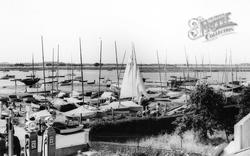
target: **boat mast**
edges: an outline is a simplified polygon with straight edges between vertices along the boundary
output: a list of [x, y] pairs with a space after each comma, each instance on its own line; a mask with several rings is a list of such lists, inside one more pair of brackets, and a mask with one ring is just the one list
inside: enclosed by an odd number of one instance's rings
[[233, 71], [232, 58], [232, 53], [230, 48], [230, 62], [231, 72], [231, 76], [232, 82], [232, 84], [234, 79], [233, 78]]
[[205, 72], [204, 69], [205, 71], [204, 66], [204, 56], [202, 56], [202, 77], [203, 79], [205, 75], [204, 72]]
[[236, 69], [235, 70], [236, 81], [238, 81], [238, 73], [237, 73], [239, 69], [238, 70], [239, 66], [237, 65], [235, 65]]
[[123, 66], [126, 53], [126, 49], [123, 56], [123, 57], [121, 66], [119, 74], [120, 75], [122, 71]]
[[226, 52], [225, 65], [225, 81], [226, 85], [228, 82], [228, 77], [227, 64], [227, 54]]
[[72, 81], [71, 86], [72, 84], [71, 88], [72, 86], [71, 90], [72, 88], [72, 92], [73, 94], [74, 86], [73, 75], [74, 73], [73, 68], [72, 55], [71, 53], [71, 83]]
[[[133, 66], [137, 66], [137, 64], [135, 52], [135, 47], [133, 41], [132, 43], [132, 62]], [[135, 91], [132, 87], [131, 90], [132, 88], [131, 92], [133, 96], [135, 92]], [[134, 83], [134, 79], [132, 79], [132, 86], [134, 86], [135, 82]], [[132, 73], [132, 78], [136, 75], [133, 75], [137, 73], [132, 72]], [[135, 100], [135, 96], [134, 95], [133, 100]]]
[[53, 97], [54, 83], [54, 49], [53, 47], [52, 54], [52, 99]]
[[188, 57], [186, 51], [186, 47], [184, 47], [186, 60], [187, 74], [187, 78], [189, 81], [189, 64]]
[[100, 104], [100, 87], [101, 73], [102, 59], [102, 41], [100, 38], [100, 55], [99, 68], [99, 75], [98, 88], [98, 108]]
[[167, 85], [167, 49], [165, 54], [166, 54], [165, 66], [164, 67], [165, 79], [166, 87]]
[[195, 78], [198, 79], [199, 79], [198, 69], [197, 60], [196, 56], [195, 55], [195, 62], [196, 66], [195, 69], [196, 67], [195, 74]]
[[44, 56], [44, 49], [43, 40], [43, 36], [41, 36], [41, 40], [42, 50], [42, 54], [43, 68], [43, 72], [44, 86], [45, 98], [46, 100], [46, 86], [45, 73], [45, 69]]
[[[117, 71], [116, 69], [117, 73], [117, 83], [118, 89], [120, 88], [119, 85], [119, 73], [118, 69], [119, 71], [118, 66], [118, 59], [117, 48], [116, 41], [114, 42], [115, 46], [115, 51], [116, 59], [116, 63]], [[118, 97], [119, 105], [120, 107], [120, 90], [118, 90]]]
[[84, 103], [84, 86], [83, 73], [83, 69], [82, 56], [82, 51], [81, 42], [81, 38], [79, 38], [79, 42], [80, 52], [80, 63], [81, 69], [80, 67], [81, 71], [81, 75], [82, 89], [82, 95], [83, 105]]
[[59, 45], [58, 43], [57, 52], [57, 93], [59, 90]]
[[133, 48], [134, 57], [136, 65], [137, 65], [137, 59], [135, 50], [135, 46], [134, 43], [132, 44]]
[[33, 76], [32, 74], [32, 79], [36, 78], [35, 77], [34, 66], [34, 54], [32, 52], [32, 72]]
[[210, 77], [212, 77], [212, 69], [211, 65], [210, 52], [209, 54], [209, 63], [210, 73]]
[[157, 50], [156, 54], [157, 52], [157, 59], [158, 65], [159, 75], [160, 81], [161, 93], [162, 91], [162, 83], [161, 74], [161, 70], [159, 61], [158, 50]]

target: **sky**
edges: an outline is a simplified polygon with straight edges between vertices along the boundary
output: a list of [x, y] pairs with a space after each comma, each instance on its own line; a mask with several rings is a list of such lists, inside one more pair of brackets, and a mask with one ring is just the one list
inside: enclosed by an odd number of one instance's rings
[[[204, 57], [204, 63], [223, 64], [225, 61], [226, 52], [232, 50], [232, 63], [250, 63], [249, 47], [250, 37], [250, 1], [246, 0], [176, 0], [172, 1], [168, 0], [0, 0], [0, 62], [8, 62], [12, 63], [21, 62], [30, 62], [34, 53], [35, 62], [41, 62], [41, 35], [44, 39], [44, 43], [45, 61], [51, 61], [53, 48], [56, 56], [58, 43], [60, 47], [60, 60], [64, 62], [70, 62], [79, 63], [79, 38], [82, 39], [83, 63], [93, 63], [99, 61], [100, 39], [103, 43], [102, 60], [105, 63], [115, 63], [114, 41], [117, 41], [118, 56], [120, 64], [126, 50], [125, 63], [131, 53], [132, 42], [134, 44], [138, 63], [157, 63], [157, 52], [158, 50], [160, 63], [165, 63], [174, 64], [185, 63], [185, 49], [190, 63], [195, 63], [195, 56], [199, 64]], [[235, 28], [235, 32], [229, 35], [221, 36], [216, 39], [211, 41], [207, 41], [203, 38], [195, 40], [189, 40], [188, 35], [189, 28], [188, 21], [193, 18], [202, 17], [206, 19], [226, 12], [231, 12], [230, 19], [234, 22], [238, 24]]]

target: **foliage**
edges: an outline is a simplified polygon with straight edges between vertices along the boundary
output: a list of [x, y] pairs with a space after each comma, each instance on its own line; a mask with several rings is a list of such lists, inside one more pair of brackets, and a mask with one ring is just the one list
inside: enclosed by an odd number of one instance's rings
[[223, 108], [225, 104], [225, 100], [222, 93], [220, 92], [216, 92], [205, 84], [201, 84], [195, 87], [197, 88], [191, 93], [190, 98], [190, 112], [192, 113], [188, 113], [181, 117], [176, 120], [175, 122], [178, 126], [177, 131], [178, 129], [178, 134], [181, 135], [186, 131], [192, 129], [198, 134], [199, 139], [204, 140], [208, 139], [208, 134], [212, 135], [215, 131], [216, 130], [223, 129], [227, 128], [227, 123], [224, 123], [225, 119], [225, 113]]
[[172, 124], [176, 117], [162, 117], [160, 118], [140, 118], [128, 119], [117, 121], [105, 121], [97, 122], [92, 125], [91, 124], [90, 136], [90, 140], [95, 141], [112, 141], [121, 142], [129, 140], [137, 139], [144, 136], [148, 136], [160, 134], [160, 133], [165, 132], [170, 133], [174, 131], [176, 126]]
[[248, 87], [246, 87], [242, 92], [240, 99], [239, 106], [239, 113], [237, 117], [237, 119], [238, 121], [248, 114], [249, 112], [250, 114], [250, 88]]

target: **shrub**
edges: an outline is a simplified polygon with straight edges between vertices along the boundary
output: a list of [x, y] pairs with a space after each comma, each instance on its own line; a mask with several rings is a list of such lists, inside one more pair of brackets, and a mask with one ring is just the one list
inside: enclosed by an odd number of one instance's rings
[[98, 122], [94, 124], [91, 127], [90, 134], [90, 140], [95, 141], [113, 141], [122, 142], [130, 140], [138, 139], [144, 136], [158, 135], [158, 134], [167, 132], [168, 133], [172, 133], [175, 129], [175, 125], [171, 123], [174, 121], [176, 117], [162, 117], [158, 118], [143, 118], [129, 119], [118, 121], [112, 121]]

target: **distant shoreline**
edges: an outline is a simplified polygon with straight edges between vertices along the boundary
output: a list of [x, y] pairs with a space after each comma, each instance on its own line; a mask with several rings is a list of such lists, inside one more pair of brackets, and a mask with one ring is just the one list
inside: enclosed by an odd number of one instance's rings
[[[182, 64], [176, 65], [169, 65], [165, 66], [164, 64], [160, 64], [160, 71], [165, 73], [165, 69], [168, 72], [181, 72], [185, 71], [196, 72], [194, 71], [201, 72], [212, 72], [219, 72], [230, 71], [237, 72], [235, 71], [242, 72], [249, 72], [250, 70], [250, 66], [246, 65], [241, 65], [233, 66], [231, 69], [231, 66], [219, 65], [211, 65], [211, 67], [208, 65], [189, 65], [189, 68]], [[18, 66], [13, 64], [9, 64], [7, 65], [0, 65], [0, 71], [11, 71], [15, 70], [24, 71], [32, 71], [32, 66], [30, 65]], [[137, 66], [139, 67], [141, 72], [159, 72], [159, 68], [158, 64], [143, 64]], [[118, 69], [117, 68], [115, 64], [106, 64], [102, 65], [102, 70], [106, 70], [110, 71]], [[99, 66], [95, 66], [92, 64], [84, 64], [83, 66], [83, 70], [99, 70]], [[58, 66], [59, 71], [60, 70], [71, 70], [71, 66], [64, 65], [62, 66]], [[41, 65], [37, 65], [33, 67], [35, 71], [38, 71], [43, 69]], [[80, 70], [80, 65], [78, 64], [74, 64], [73, 66], [74, 70]], [[123, 64], [118, 66], [119, 70], [124, 70], [127, 64]], [[52, 70], [52, 65], [48, 65], [44, 68], [47, 70]], [[55, 71], [57, 68], [57, 66], [54, 66]]]

